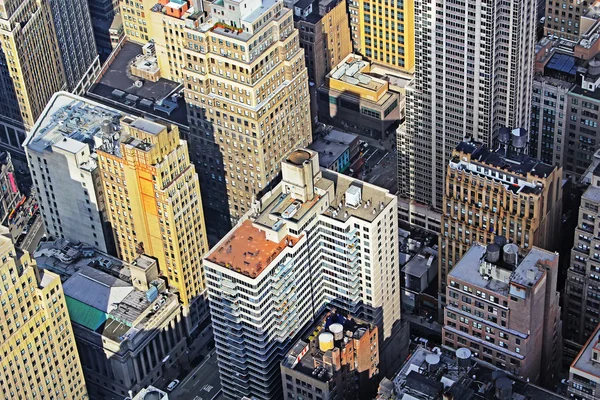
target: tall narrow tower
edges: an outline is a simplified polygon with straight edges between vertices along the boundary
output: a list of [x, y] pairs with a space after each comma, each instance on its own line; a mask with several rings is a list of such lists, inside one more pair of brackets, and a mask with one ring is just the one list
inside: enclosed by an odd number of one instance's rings
[[161, 274], [167, 278], [169, 286], [176, 289], [185, 308], [189, 311], [188, 328], [193, 329], [203, 318], [208, 316], [208, 309], [203, 299], [204, 286], [201, 265], [202, 256], [208, 249], [198, 177], [189, 159], [187, 143], [180, 139], [177, 126], [167, 126], [144, 119], [127, 116], [121, 118], [119, 127], [109, 127], [103, 135], [103, 144], [97, 151], [108, 218], [112, 226], [116, 246], [120, 257], [127, 262], [133, 262], [141, 253], [157, 258]]
[[415, 0], [416, 77], [407, 90], [406, 130], [398, 136], [398, 166], [399, 194], [440, 211], [442, 204], [443, 188], [446, 165], [456, 145], [466, 137], [491, 145], [500, 127], [528, 128], [531, 105], [531, 90], [533, 74], [533, 59], [536, 19], [536, 4], [534, 0], [485, 1], [447, 2], [431, 0]]

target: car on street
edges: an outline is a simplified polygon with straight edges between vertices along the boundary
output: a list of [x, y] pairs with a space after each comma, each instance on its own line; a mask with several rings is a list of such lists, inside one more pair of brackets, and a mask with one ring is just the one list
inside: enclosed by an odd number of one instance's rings
[[169, 385], [167, 387], [167, 391], [171, 392], [172, 391], [177, 387], [180, 382], [178, 379], [176, 379], [169, 383]]

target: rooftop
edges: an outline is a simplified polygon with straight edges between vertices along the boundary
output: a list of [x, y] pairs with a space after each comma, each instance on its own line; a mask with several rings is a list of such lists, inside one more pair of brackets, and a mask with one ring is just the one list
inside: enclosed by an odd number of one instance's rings
[[331, 79], [341, 81], [351, 85], [370, 90], [377, 91], [387, 83], [382, 80], [363, 73], [364, 70], [368, 70], [370, 66], [369, 62], [365, 61], [359, 56], [352, 54], [350, 54], [331, 71], [327, 76]]
[[313, 150], [319, 152], [319, 165], [322, 167], [327, 168], [331, 167], [333, 163], [339, 159], [350, 147], [346, 144], [337, 142], [333, 142], [326, 139], [317, 139], [311, 143], [309, 147]]
[[298, 239], [287, 235], [285, 239], [278, 243], [268, 240], [264, 231], [255, 227], [250, 220], [246, 220], [232, 231], [221, 241], [217, 247], [213, 248], [206, 258], [207, 260], [217, 264], [236, 271], [244, 275], [255, 278], [288, 246], [292, 247], [297, 243]]
[[47, 270], [57, 274], [61, 277], [69, 314], [72, 321], [107, 338], [120, 343], [143, 330], [157, 314], [161, 313], [166, 304], [178, 304], [177, 295], [158, 292], [165, 286], [160, 278], [152, 282], [151, 288], [147, 291], [138, 290], [132, 285], [129, 266], [118, 259], [101, 252], [90, 246], [83, 244], [76, 245], [62, 239], [50, 242], [42, 242], [34, 255], [37, 264], [41, 271]]
[[450, 357], [435, 349], [431, 351], [419, 345], [403, 366], [401, 370], [393, 379], [394, 389], [399, 399], [437, 400], [444, 394], [451, 395], [453, 399], [468, 400], [497, 400], [497, 388], [502, 388], [508, 399], [547, 400], [566, 400], [561, 396], [508, 374], [492, 365], [470, 357], [470, 352], [465, 352], [459, 365], [456, 356]]
[[92, 151], [102, 143], [102, 126], [106, 120], [116, 124], [122, 115], [116, 110], [65, 92], [58, 92], [51, 99], [34, 126], [24, 144], [30, 149], [40, 153], [54, 145], [66, 151], [73, 152], [79, 152], [86, 144]]
[[333, 340], [333, 347], [342, 350], [348, 341], [353, 339], [359, 339], [366, 333], [375, 327], [363, 321], [350, 316], [346, 316], [339, 313], [334, 310], [327, 310], [307, 328], [305, 333], [296, 343], [287, 354], [282, 362], [284, 366], [314, 377], [325, 382], [330, 380], [333, 376], [333, 368], [329, 368], [326, 359], [331, 358], [331, 351], [322, 351], [319, 346], [319, 334], [332, 331], [331, 325], [336, 324], [341, 325], [342, 329], [338, 338]]
[[402, 269], [402, 272], [408, 275], [414, 276], [418, 278], [422, 277], [429, 270], [432, 268], [437, 268], [436, 256], [432, 254], [428, 256], [422, 254], [418, 254], [413, 257], [410, 260]]
[[600, 324], [595, 330], [577, 356], [571, 365], [571, 369], [575, 369], [595, 376], [600, 378], [600, 363], [593, 360], [592, 357], [594, 350], [599, 351], [600, 331]]
[[104, 74], [100, 76], [88, 92], [87, 96], [99, 101], [107, 103], [116, 108], [138, 116], [149, 114], [180, 125], [187, 126], [187, 112], [185, 102], [180, 93], [183, 89], [181, 84], [162, 78], [154, 82], [134, 76], [130, 70], [130, 65], [135, 62], [139, 62], [138, 56], [142, 55], [142, 46], [132, 42], [126, 41], [120, 50], [115, 50], [107, 61], [106, 70]]
[[592, 201], [597, 203], [600, 202], [600, 187], [592, 185], [590, 185], [582, 195], [582, 199], [584, 199]]
[[[508, 294], [509, 286], [513, 284], [528, 288], [536, 285], [545, 272], [544, 268], [538, 267], [540, 262], [551, 262], [558, 258], [557, 254], [535, 247], [531, 249], [519, 264], [519, 248], [513, 244], [506, 245], [502, 250], [498, 245], [492, 244], [485, 246], [476, 243], [467, 251], [448, 275], [449, 278], [454, 278], [477, 287], [489, 290], [504, 296]], [[506, 248], [510, 248], [510, 252], [514, 257], [510, 256]], [[497, 254], [496, 259], [492, 258], [495, 251]]]
[[350, 145], [351, 144], [358, 139], [357, 135], [342, 131], [334, 128], [330, 130], [324, 138], [324, 140], [332, 142], [336, 142], [342, 144]]
[[[291, 153], [283, 164], [283, 180], [276, 187], [254, 203], [250, 211], [246, 214], [247, 220], [237, 226], [211, 250], [205, 258], [209, 261], [253, 278], [258, 276], [287, 246], [294, 247], [303, 235], [289, 234], [289, 226], [296, 230], [311, 217], [318, 215], [346, 222], [352, 216], [372, 223], [396, 198], [386, 190], [332, 171], [318, 168], [318, 153], [305, 149], [300, 149]], [[300, 176], [305, 177], [303, 168], [311, 168], [314, 188], [313, 193], [308, 193], [308, 187]], [[325, 202], [330, 205], [325, 208]], [[297, 183], [298, 178], [303, 182]]]
[[[504, 184], [505, 188], [515, 193], [521, 193], [529, 195], [543, 193], [543, 183], [537, 180], [531, 181], [528, 176], [544, 179], [554, 172], [556, 167], [544, 163], [521, 152], [517, 151], [509, 145], [500, 145], [498, 149], [493, 151], [481, 143], [475, 142], [461, 142], [456, 148], [456, 153], [449, 162], [449, 166], [454, 169], [465, 170], [475, 175], [483, 175], [491, 179], [499, 181]], [[470, 159], [462, 158], [461, 154], [470, 154]]]

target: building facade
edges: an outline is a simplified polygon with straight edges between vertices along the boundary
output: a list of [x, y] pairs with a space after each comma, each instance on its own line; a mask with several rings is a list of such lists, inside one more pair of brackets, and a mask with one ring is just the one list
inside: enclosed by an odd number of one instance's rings
[[443, 207], [444, 182], [446, 167], [454, 148], [467, 137], [491, 145], [501, 127], [528, 128], [530, 123], [531, 93], [533, 78], [534, 48], [536, 17], [536, 2], [532, 0], [516, 0], [500, 3], [487, 1], [480, 4], [437, 3], [429, 0], [414, 1], [415, 15], [422, 16], [415, 19], [415, 78], [406, 91], [406, 129], [398, 138], [398, 187], [400, 195], [424, 204], [441, 211]]
[[563, 318], [566, 323], [565, 336], [565, 356], [573, 360], [600, 322], [598, 311], [600, 307], [600, 242], [597, 238], [598, 228], [596, 222], [600, 216], [600, 170], [596, 167], [590, 170], [586, 176], [590, 181], [590, 185], [582, 195], [577, 224], [575, 229], [574, 240], [565, 288], [565, 313]]
[[86, 244], [75, 244], [63, 239], [42, 243], [33, 256], [41, 269], [58, 274], [63, 282], [65, 302], [73, 325], [73, 330], [89, 392], [90, 398], [124, 398], [161, 379], [169, 379], [177, 368], [178, 360], [187, 351], [185, 322], [177, 296], [166, 291], [167, 287], [164, 280], [159, 277], [159, 269], [156, 260], [144, 255], [139, 256], [134, 263], [127, 263], [100, 251]]
[[6, 152], [0, 154], [0, 223], [6, 224], [12, 212], [21, 199], [22, 197], [16, 180], [14, 167], [12, 163], [10, 153]]
[[224, 394], [232, 398], [251, 396], [260, 399], [279, 399], [282, 395], [279, 364], [306, 323], [313, 320], [325, 305], [330, 304], [378, 327], [380, 341], [393, 338], [400, 315], [400, 291], [397, 235], [396, 198], [383, 189], [327, 170], [319, 170], [317, 153], [307, 150], [295, 150], [282, 164], [283, 180], [268, 196], [257, 203], [244, 221], [239, 224], [208, 253], [204, 262], [216, 347]]
[[0, 348], [4, 355], [0, 363], [3, 370], [3, 378], [0, 384], [3, 399], [22, 399], [58, 397], [81, 400], [89, 398], [71, 323], [63, 290], [59, 276], [48, 271], [40, 271], [28, 253], [17, 250], [12, 242], [8, 228], [1, 226], [0, 231], [0, 253], [3, 259], [0, 269], [3, 278], [2, 307], [6, 316], [0, 322], [1, 339]]
[[567, 115], [567, 103], [568, 91], [573, 84], [547, 76], [536, 75], [533, 82], [532, 109], [530, 132], [529, 155], [547, 164], [554, 165], [562, 165], [565, 161], [564, 153], [566, 145]]
[[117, 111], [83, 99], [65, 92], [61, 92], [54, 95], [36, 123], [24, 145], [27, 155], [30, 172], [35, 186], [41, 214], [47, 234], [56, 238], [64, 238], [76, 243], [80, 242], [88, 243], [105, 252], [113, 250], [111, 229], [107, 224], [102, 189], [95, 151], [102, 141], [102, 125], [107, 121], [119, 120], [120, 115]]
[[316, 399], [330, 399], [336, 397], [346, 399], [362, 399], [373, 398], [377, 390], [378, 379], [379, 349], [378, 331], [376, 326], [354, 318], [350, 315], [341, 315], [336, 310], [328, 312], [308, 327], [306, 335], [299, 339], [281, 362], [281, 379], [283, 386], [284, 399], [295, 399], [299, 396]]
[[208, 317], [208, 308], [204, 300], [204, 283], [201, 267], [201, 259], [208, 247], [198, 176], [189, 158], [187, 143], [179, 138], [177, 126], [160, 124], [147, 119], [125, 116], [117, 121], [111, 121], [102, 144], [97, 150], [101, 184], [106, 206], [107, 218], [113, 230], [117, 252], [123, 260], [131, 262], [140, 254], [146, 254], [156, 258], [169, 286], [176, 290], [184, 307], [190, 312], [189, 329], [193, 330], [204, 319]]
[[452, 351], [462, 347], [467, 348], [481, 360], [499, 367], [517, 376], [525, 377], [533, 382], [551, 386], [561, 366], [562, 348], [562, 324], [560, 316], [559, 294], [556, 290], [558, 270], [558, 254], [534, 247], [523, 257], [519, 254], [520, 250], [516, 244], [499, 245], [493, 244], [486, 246], [474, 244], [447, 276], [447, 292], [448, 303], [445, 309], [443, 336], [443, 347]]
[[[489, 243], [497, 236], [501, 236], [524, 249], [529, 249], [535, 246], [545, 249], [555, 249], [558, 244], [562, 211], [562, 168], [545, 164], [524, 154], [516, 152], [510, 144], [504, 144], [496, 151], [491, 151], [481, 143], [463, 142], [456, 148], [447, 168], [445, 202], [440, 239], [439, 276], [439, 293], [445, 293], [445, 284], [452, 269], [461, 259], [466, 251], [475, 243]], [[503, 130], [499, 140], [505, 140], [507, 131]], [[523, 130], [517, 130], [510, 133], [513, 139], [518, 138], [514, 134]]]
[[360, 0], [351, 2], [350, 12], [351, 22], [351, 30], [353, 34], [355, 43], [355, 51], [365, 56], [373, 63], [381, 64], [408, 72], [413, 72], [415, 64], [415, 30], [414, 26], [415, 16], [414, 1], [395, 0], [384, 3], [379, 1]]

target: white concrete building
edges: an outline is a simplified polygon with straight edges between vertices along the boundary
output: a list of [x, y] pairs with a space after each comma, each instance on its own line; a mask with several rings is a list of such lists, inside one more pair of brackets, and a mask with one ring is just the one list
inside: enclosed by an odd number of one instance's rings
[[279, 363], [304, 325], [313, 320], [326, 304], [331, 304], [378, 326], [382, 341], [392, 336], [392, 327], [400, 318], [400, 283], [398, 261], [397, 199], [386, 190], [327, 170], [319, 170], [318, 153], [303, 149], [292, 152], [282, 164], [282, 182], [253, 206], [252, 210], [212, 250], [204, 259], [206, 282], [210, 300], [214, 334], [224, 394], [232, 398], [247, 396], [258, 399], [278, 399], [282, 397], [279, 370]]
[[415, 0], [415, 18], [415, 80], [407, 87], [406, 128], [398, 137], [398, 179], [399, 194], [437, 210], [441, 210], [446, 166], [456, 145], [468, 137], [491, 146], [500, 127], [529, 128], [530, 118], [536, 20], [536, 0], [517, 0], [499, 1], [495, 0], [471, 1], [454, 0], [450, 1]]
[[104, 229], [102, 213], [104, 208], [101, 185], [95, 183], [99, 178], [95, 150], [105, 140], [111, 136], [104, 125], [105, 121], [118, 120], [121, 116], [119, 112], [83, 98], [64, 92], [59, 92], [54, 95], [37, 121], [24, 144], [33, 181], [36, 188], [41, 212], [47, 233], [56, 238], [64, 238], [76, 243], [82, 242], [89, 243], [105, 253], [110, 247], [110, 229]]

